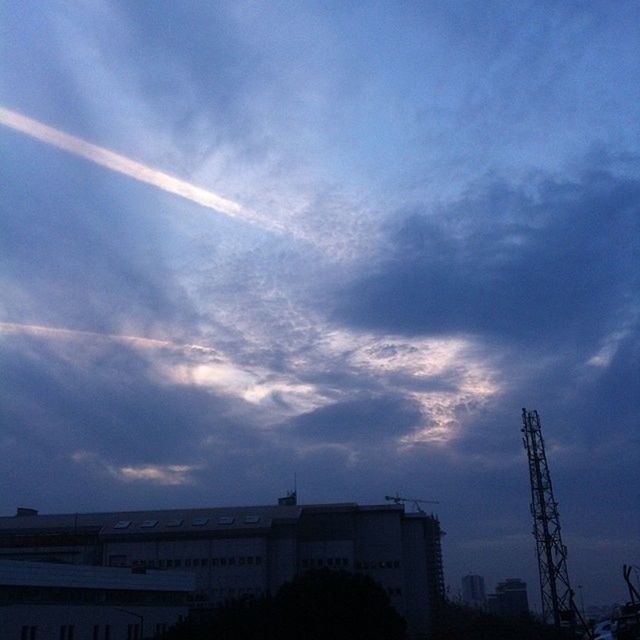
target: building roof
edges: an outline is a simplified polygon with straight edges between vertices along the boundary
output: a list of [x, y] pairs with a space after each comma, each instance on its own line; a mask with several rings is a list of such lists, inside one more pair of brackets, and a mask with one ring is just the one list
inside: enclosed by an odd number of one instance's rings
[[249, 530], [269, 529], [275, 521], [282, 522], [298, 520], [301, 508], [297, 506], [275, 506], [156, 510], [66, 514], [48, 514], [0, 517], [0, 534], [24, 534], [45, 531], [49, 533], [64, 532], [91, 533], [112, 536], [152, 533], [173, 533], [202, 531]]

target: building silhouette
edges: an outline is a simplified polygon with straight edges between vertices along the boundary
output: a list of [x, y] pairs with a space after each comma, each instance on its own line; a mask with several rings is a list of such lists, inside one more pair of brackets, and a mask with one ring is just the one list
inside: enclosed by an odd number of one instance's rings
[[509, 578], [497, 585], [494, 594], [489, 595], [488, 603], [489, 611], [498, 615], [509, 617], [520, 617], [528, 615], [529, 611], [527, 591], [527, 586], [525, 582], [516, 578]]
[[470, 607], [480, 609], [484, 609], [486, 605], [485, 583], [483, 577], [479, 575], [467, 575], [462, 578], [462, 599], [464, 604]]
[[[15, 517], [0, 517], [0, 559], [116, 568], [158, 574], [186, 571], [194, 577], [194, 589], [186, 598], [189, 611], [212, 609], [234, 599], [275, 594], [281, 585], [307, 570], [322, 568], [362, 573], [370, 576], [386, 590], [393, 606], [407, 621], [410, 633], [415, 636], [428, 633], [433, 615], [445, 599], [441, 549], [441, 530], [438, 518], [421, 512], [407, 513], [402, 505], [392, 504], [363, 506], [354, 503], [315, 505], [297, 505], [295, 498], [273, 506], [70, 514], [38, 515], [34, 510], [19, 510]], [[121, 640], [113, 635], [110, 640]]]

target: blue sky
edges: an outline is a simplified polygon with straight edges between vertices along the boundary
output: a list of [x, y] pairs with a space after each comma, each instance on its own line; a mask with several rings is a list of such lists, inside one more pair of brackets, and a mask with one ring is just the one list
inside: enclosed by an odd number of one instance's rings
[[0, 373], [0, 470], [2, 514], [22, 505], [52, 511], [269, 503], [291, 486], [295, 472], [303, 502], [348, 501], [379, 502], [390, 492], [435, 501], [444, 529], [445, 574], [454, 594], [466, 572], [482, 573], [491, 587], [506, 577], [524, 577], [535, 602], [537, 583], [526, 460], [519, 433], [521, 407], [540, 410], [574, 583], [582, 585], [587, 604], [625, 599], [621, 564], [640, 564], [640, 448], [637, 401], [640, 396], [640, 8], [633, 2], [220, 3], [104, 2], [4, 2], [0, 22], [0, 183]]

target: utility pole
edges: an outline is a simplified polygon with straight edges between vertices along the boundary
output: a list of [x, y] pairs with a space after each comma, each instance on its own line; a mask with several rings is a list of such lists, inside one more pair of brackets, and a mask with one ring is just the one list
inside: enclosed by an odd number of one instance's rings
[[539, 416], [537, 410], [529, 411], [523, 408], [522, 412], [523, 428], [523, 441], [528, 457], [532, 501], [531, 508], [534, 524], [533, 532], [536, 544], [540, 582], [543, 620], [547, 621], [551, 620], [557, 629], [568, 626], [575, 628], [575, 621], [578, 611], [574, 601], [574, 594], [570, 584], [567, 567], [567, 549], [562, 541], [558, 505], [554, 498], [550, 473], [547, 461]]

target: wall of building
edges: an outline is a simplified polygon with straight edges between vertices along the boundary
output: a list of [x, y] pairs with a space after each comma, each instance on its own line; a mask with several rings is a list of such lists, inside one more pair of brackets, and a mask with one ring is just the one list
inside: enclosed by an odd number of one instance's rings
[[92, 605], [36, 604], [16, 604], [3, 606], [0, 618], [0, 637], [4, 640], [80, 640], [140, 640], [144, 629], [144, 638], [160, 637], [162, 629], [167, 630], [182, 618], [188, 615], [188, 607], [156, 606], [128, 606], [125, 612], [116, 606]]
[[[188, 603], [194, 609], [212, 607], [230, 599], [276, 592], [282, 584], [294, 578], [296, 574], [315, 568], [326, 568], [359, 572], [370, 576], [386, 590], [393, 605], [407, 620], [414, 636], [426, 634], [435, 607], [443, 596], [439, 522], [423, 514], [406, 514], [400, 505], [359, 506], [348, 502], [344, 504], [244, 508], [219, 510], [175, 510], [168, 512], [149, 512], [0, 518], [0, 553], [25, 558], [36, 551], [50, 558], [57, 558], [63, 545], [70, 549], [71, 538], [84, 526], [84, 551], [66, 555], [75, 562], [82, 558], [90, 564], [131, 567], [139, 571], [190, 571], [195, 577], [195, 590]], [[54, 526], [58, 533], [51, 539], [50, 534]]]

